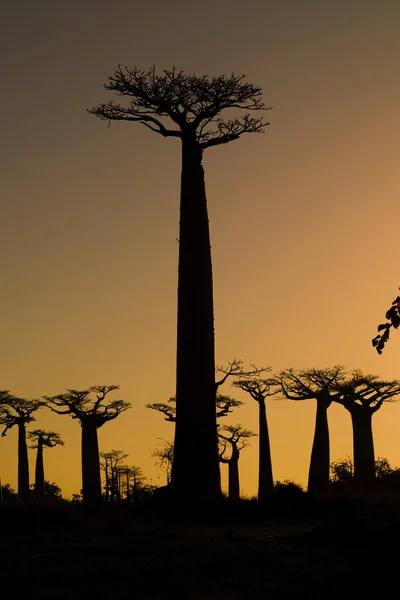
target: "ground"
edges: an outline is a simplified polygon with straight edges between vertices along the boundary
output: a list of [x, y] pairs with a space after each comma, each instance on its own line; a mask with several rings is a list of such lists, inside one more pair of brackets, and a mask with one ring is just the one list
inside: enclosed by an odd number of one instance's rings
[[96, 513], [67, 505], [43, 509], [36, 507], [1, 507], [3, 530], [1, 551], [2, 591], [4, 597], [44, 600], [85, 600], [93, 598], [144, 600], [248, 600], [294, 598], [319, 599], [382, 594], [395, 583], [399, 559], [398, 541], [400, 530], [400, 520], [396, 505], [378, 502], [368, 503], [346, 500], [304, 506], [294, 510], [267, 507], [262, 510], [254, 503], [221, 509], [217, 514], [196, 512], [189, 515], [173, 515], [153, 509], [133, 512], [131, 508], [114, 508]]

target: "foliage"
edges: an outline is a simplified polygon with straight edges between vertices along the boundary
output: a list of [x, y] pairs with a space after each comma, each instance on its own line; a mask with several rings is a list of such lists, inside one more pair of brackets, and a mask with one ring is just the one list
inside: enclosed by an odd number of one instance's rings
[[389, 322], [385, 323], [381, 323], [378, 327], [378, 333], [372, 340], [372, 344], [375, 349], [381, 355], [386, 343], [389, 339], [390, 335], [390, 328], [398, 329], [400, 325], [400, 296], [397, 296], [393, 301], [391, 307], [387, 311], [385, 317]]

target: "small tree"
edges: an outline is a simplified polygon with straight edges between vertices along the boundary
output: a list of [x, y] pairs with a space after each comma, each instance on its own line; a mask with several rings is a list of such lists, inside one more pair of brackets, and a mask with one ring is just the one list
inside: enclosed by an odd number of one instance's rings
[[235, 500], [240, 498], [239, 472], [238, 465], [241, 450], [249, 445], [249, 438], [257, 435], [250, 430], [246, 429], [240, 424], [234, 425], [227, 425], [220, 427], [218, 432], [219, 444], [219, 458], [220, 462], [228, 464], [228, 497]]
[[105, 484], [104, 486], [106, 502], [120, 500], [120, 469], [124, 464], [124, 462], [129, 455], [120, 450], [114, 450], [114, 449], [109, 452], [101, 452], [100, 455], [101, 459], [100, 466], [105, 475]]
[[[252, 117], [250, 112], [267, 110], [261, 98], [261, 88], [244, 82], [244, 76], [214, 77], [189, 75], [175, 69], [165, 71], [159, 75], [153, 68], [148, 71], [118, 67], [105, 85], [106, 89], [128, 99], [126, 106], [110, 101], [99, 105], [88, 111], [103, 120], [138, 122], [164, 137], [179, 139], [182, 145], [178, 287], [177, 358], [175, 452], [172, 479], [176, 494], [211, 499], [221, 496], [215, 404], [215, 365], [212, 267], [209, 228], [202, 157], [206, 149], [236, 140], [246, 133], [262, 133], [267, 125], [260, 117]], [[233, 110], [244, 115], [223, 119], [220, 113]]]
[[381, 407], [384, 402], [391, 400], [400, 393], [400, 382], [395, 380], [391, 381], [382, 381], [375, 375], [364, 375], [360, 370], [354, 370], [345, 380], [335, 383], [334, 388], [340, 394], [334, 400], [343, 405], [351, 415], [353, 430], [354, 468], [354, 478], [356, 483], [369, 483], [375, 479], [375, 460], [372, 427], [372, 417]]
[[105, 386], [101, 385], [91, 387], [85, 390], [79, 390], [67, 389], [67, 392], [56, 396], [45, 396], [46, 404], [50, 409], [58, 414], [67, 414], [79, 421], [82, 429], [82, 480], [83, 500], [85, 504], [92, 505], [100, 503], [102, 499], [98, 437], [97, 430], [107, 422], [116, 418], [123, 412], [130, 408], [132, 404], [120, 399], [110, 400], [108, 395], [112, 392], [119, 389], [119, 386], [113, 385]]
[[325, 491], [329, 485], [330, 461], [330, 444], [327, 411], [333, 400], [340, 398], [340, 392], [334, 391], [332, 386], [337, 382], [343, 380], [345, 373], [345, 368], [339, 365], [329, 369], [318, 369], [298, 370], [290, 369], [282, 371], [279, 376], [281, 388], [285, 398], [297, 401], [315, 399], [317, 404], [316, 410], [315, 429], [310, 462], [308, 481], [308, 491], [313, 492]]
[[[265, 378], [258, 376], [249, 376], [251, 377], [240, 378], [233, 383], [233, 386], [237, 387], [248, 393], [258, 404], [259, 412], [259, 467], [258, 490], [258, 498], [261, 499], [265, 497], [273, 491], [274, 486], [269, 434], [266, 409], [266, 398], [277, 394], [281, 390], [278, 386], [278, 382], [275, 377]], [[257, 369], [260, 374], [262, 371], [271, 372], [270, 368]]]
[[44, 471], [43, 452], [44, 448], [54, 447], [58, 445], [65, 446], [59, 434], [52, 431], [46, 431], [39, 428], [28, 433], [29, 440], [33, 442], [31, 447], [37, 449], [35, 472], [35, 495], [38, 500], [44, 500], [46, 496], [46, 485]]
[[167, 486], [171, 486], [171, 477], [173, 460], [174, 452], [174, 445], [172, 441], [162, 440], [163, 444], [159, 444], [154, 450], [151, 455], [152, 457], [157, 459], [156, 462], [156, 466], [162, 471], [166, 474], [167, 480]]
[[[216, 417], [220, 418], [225, 416], [232, 412], [232, 409], [241, 406], [243, 403], [239, 400], [237, 400], [227, 395], [217, 394], [216, 397]], [[168, 403], [150, 403], [145, 406], [148, 408], [164, 414], [166, 421], [172, 422], [176, 422], [176, 397], [170, 397]]]
[[28, 400], [13, 396], [8, 392], [2, 392], [2, 397], [0, 405], [0, 425], [6, 426], [1, 436], [5, 436], [8, 430], [15, 426], [18, 426], [18, 499], [24, 502], [28, 500], [30, 496], [29, 473], [29, 466], [26, 435], [26, 425], [35, 420], [32, 415], [45, 404], [41, 401], [36, 399]]

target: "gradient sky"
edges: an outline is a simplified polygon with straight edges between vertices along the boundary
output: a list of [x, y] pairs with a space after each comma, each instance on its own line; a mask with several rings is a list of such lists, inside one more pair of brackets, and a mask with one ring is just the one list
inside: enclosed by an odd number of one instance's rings
[[[400, 378], [400, 335], [395, 333], [381, 357], [373, 349], [370, 342], [400, 286], [397, 270], [400, 180], [397, 169], [400, 151], [400, 3], [396, 0], [247, 0], [206, 0], [200, 3], [113, 1], [22, 0], [2, 6], [0, 24], [2, 80], [1, 239], [1, 313], [0, 387], [25, 398], [62, 393], [66, 387], [81, 389], [97, 384], [120, 384], [120, 396], [134, 405], [131, 410], [99, 431], [101, 450], [121, 449], [130, 454], [129, 463], [139, 465], [155, 485], [165, 481], [150, 455], [159, 438], [172, 439], [173, 427], [144, 405], [164, 401], [175, 392], [176, 308], [180, 169], [180, 141], [161, 137], [136, 123], [104, 123], [84, 111], [113, 96], [101, 87], [118, 63], [143, 69], [175, 67], [195, 74], [245, 73], [250, 83], [262, 86], [271, 124], [264, 134], [247, 135], [231, 144], [207, 150], [204, 158], [213, 254], [217, 364], [225, 364], [234, 357], [273, 369], [325, 367], [341, 364], [390, 378]], [[267, 405], [275, 479], [290, 479], [306, 484], [314, 424], [315, 402], [272, 401]], [[67, 446], [45, 451], [46, 478], [57, 482], [67, 496], [80, 490], [80, 427], [74, 420], [42, 410], [32, 427], [52, 428], [62, 434]], [[376, 454], [400, 466], [400, 404], [386, 404], [374, 417]], [[332, 459], [352, 455], [351, 418], [341, 405], [329, 409]], [[17, 487], [17, 430], [13, 430], [0, 441], [0, 476]], [[240, 463], [241, 488], [246, 495], [257, 492], [257, 441], [244, 451]], [[257, 430], [257, 405], [252, 398], [227, 420]], [[221, 391], [245, 400], [245, 394], [226, 385]]]

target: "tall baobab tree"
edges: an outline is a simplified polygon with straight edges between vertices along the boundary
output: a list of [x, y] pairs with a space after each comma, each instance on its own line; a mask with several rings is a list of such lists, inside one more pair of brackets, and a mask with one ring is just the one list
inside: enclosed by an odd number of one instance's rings
[[28, 432], [28, 439], [34, 444], [30, 447], [37, 449], [35, 471], [35, 498], [42, 501], [45, 500], [45, 478], [44, 469], [43, 452], [44, 448], [50, 448], [59, 445], [64, 446], [64, 443], [58, 433], [51, 431], [47, 431], [40, 429], [35, 429], [35, 430]]
[[[261, 499], [265, 497], [273, 491], [274, 486], [271, 455], [269, 434], [266, 409], [266, 398], [277, 394], [281, 390], [278, 386], [278, 382], [275, 377], [251, 377], [247, 378], [240, 378], [233, 383], [233, 386], [241, 389], [246, 392], [257, 402], [259, 409], [259, 467], [258, 490], [258, 498]], [[270, 372], [271, 368], [266, 368], [262, 371]]]
[[372, 426], [372, 417], [381, 407], [385, 401], [389, 401], [400, 394], [400, 382], [396, 380], [390, 381], [382, 381], [375, 375], [364, 375], [360, 370], [353, 370], [344, 381], [337, 382], [334, 387], [340, 395], [334, 400], [343, 405], [350, 413], [352, 421], [353, 431], [354, 466], [354, 482], [363, 484], [372, 482], [375, 477], [375, 459]]
[[[245, 429], [240, 423], [233, 425], [226, 425], [218, 428], [219, 448], [219, 458], [220, 462], [228, 464], [228, 497], [231, 499], [240, 499], [239, 469], [238, 464], [241, 450], [249, 445], [248, 439], [256, 435], [252, 430]], [[230, 456], [226, 457], [229, 452], [228, 447], [230, 447]]]
[[330, 444], [327, 411], [333, 400], [339, 400], [340, 392], [333, 391], [333, 386], [345, 377], [345, 368], [339, 365], [329, 369], [318, 369], [298, 370], [290, 369], [281, 371], [279, 378], [282, 391], [287, 399], [298, 401], [312, 399], [317, 401], [314, 437], [311, 454], [308, 481], [308, 491], [313, 492], [320, 492], [328, 489], [330, 476]]
[[24, 502], [28, 500], [30, 496], [29, 475], [29, 466], [27, 446], [27, 437], [26, 426], [35, 420], [32, 414], [42, 407], [44, 403], [37, 399], [33, 399], [29, 400], [15, 397], [8, 393], [4, 393], [0, 404], [0, 425], [6, 426], [1, 436], [5, 436], [8, 430], [15, 426], [18, 426], [18, 499]]
[[58, 414], [67, 414], [79, 421], [82, 429], [82, 480], [83, 502], [89, 505], [94, 505], [100, 503], [102, 499], [98, 435], [97, 430], [107, 422], [116, 418], [123, 412], [130, 408], [131, 404], [121, 399], [109, 399], [109, 393], [119, 389], [117, 385], [92, 386], [85, 390], [67, 389], [66, 393], [53, 396], [45, 396], [46, 404], [52, 411]]
[[[246, 133], [263, 133], [267, 124], [262, 117], [253, 117], [250, 113], [266, 110], [261, 89], [244, 81], [244, 76], [226, 75], [215, 77], [188, 75], [174, 68], [157, 74], [154, 67], [148, 71], [118, 66], [104, 88], [128, 99], [124, 106], [111, 100], [93, 108], [88, 112], [106, 121], [123, 121], [138, 122], [164, 137], [172, 137], [181, 141], [182, 153], [179, 247], [177, 343], [175, 452], [172, 477], [174, 492], [181, 496], [214, 499], [221, 496], [215, 401], [215, 358], [212, 266], [208, 216], [205, 188], [204, 170], [202, 164], [203, 154], [206, 149], [236, 140]], [[221, 113], [232, 110], [241, 116], [223, 119]]]

